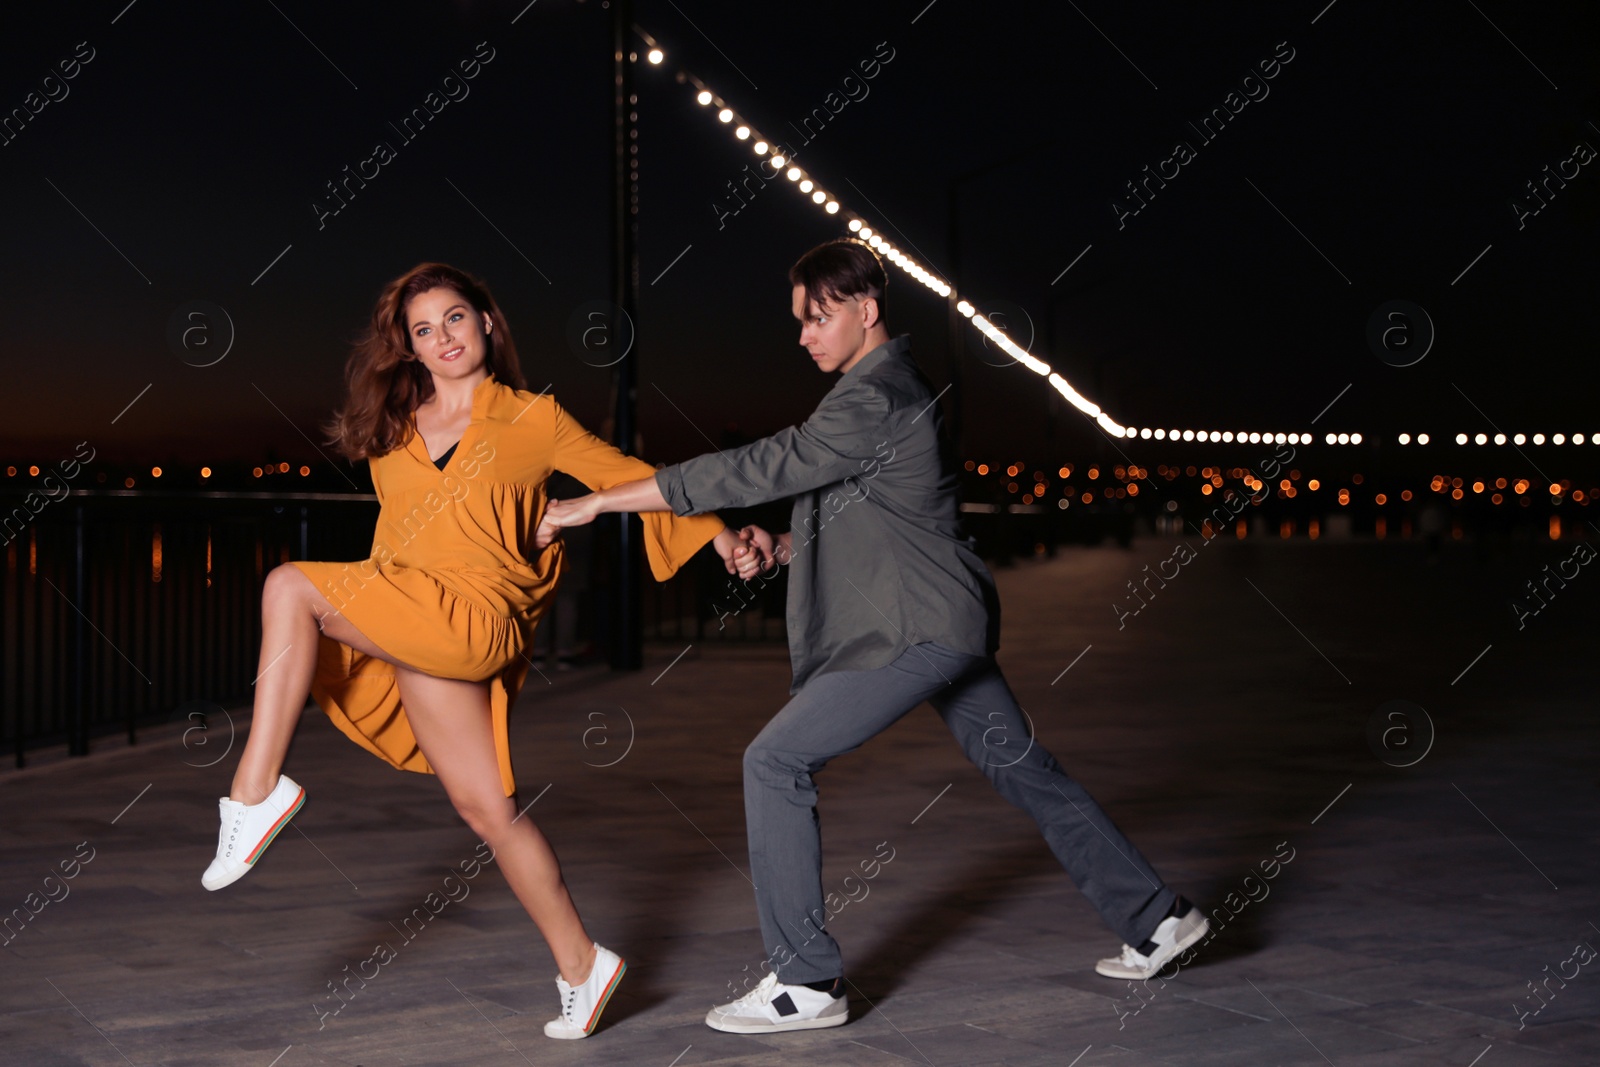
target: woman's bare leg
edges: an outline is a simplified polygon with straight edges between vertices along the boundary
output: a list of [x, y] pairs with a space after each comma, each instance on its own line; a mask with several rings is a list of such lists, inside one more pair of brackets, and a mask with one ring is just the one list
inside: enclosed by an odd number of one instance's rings
[[303, 571], [287, 563], [271, 570], [264, 585], [262, 599], [262, 639], [251, 728], [229, 792], [230, 799], [253, 805], [265, 799], [277, 783], [291, 737], [308, 698], [317, 658], [318, 640], [322, 633], [358, 651], [392, 663], [393, 659], [336, 612]]
[[575, 986], [587, 978], [596, 953], [565, 885], [555, 853], [528, 815], [518, 816], [514, 800], [503, 795], [494, 743], [487, 683], [441, 679], [397, 665], [396, 671], [402, 702], [417, 742], [455, 807], [471, 829], [494, 849], [495, 858], [510, 886], [542, 934], [564, 979]]
[[586, 979], [594, 959], [593, 947], [563, 881], [557, 859], [547, 840], [528, 817], [517, 818], [513, 801], [502, 794], [492, 731], [487, 684], [435, 678], [408, 668], [372, 642], [332, 606], [304, 573], [291, 565], [281, 565], [268, 574], [262, 597], [263, 634], [251, 729], [230, 792], [231, 799], [250, 804], [260, 803], [276, 785], [292, 735], [308, 698], [316, 663], [318, 639], [324, 635], [394, 666], [409, 721], [419, 744], [461, 816], [492, 848], [510, 886], [544, 936], [564, 979], [575, 985]]

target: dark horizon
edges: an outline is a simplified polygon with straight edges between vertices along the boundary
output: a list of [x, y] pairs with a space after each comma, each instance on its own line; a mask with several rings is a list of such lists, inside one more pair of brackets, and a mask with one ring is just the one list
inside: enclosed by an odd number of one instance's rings
[[[829, 386], [796, 346], [783, 272], [804, 249], [847, 231], [780, 182], [730, 195], [754, 158], [671, 74], [681, 67], [703, 79], [862, 215], [932, 268], [950, 277], [949, 201], [958, 204], [959, 288], [1124, 425], [1359, 432], [1389, 444], [1398, 432], [1430, 432], [1451, 465], [1454, 432], [1600, 433], [1582, 406], [1596, 378], [1581, 356], [1592, 346], [1597, 186], [1575, 145], [1600, 145], [1600, 111], [1575, 4], [1559, 15], [1430, 4], [1398, 11], [1353, 1], [1206, 11], [1030, 10], [1007, 22], [923, 0], [870, 10], [816, 4], [802, 23], [725, 4], [638, 6], [636, 19], [668, 52], [659, 69], [640, 62], [639, 412], [646, 459], [670, 462], [705, 450], [731, 427], [751, 438], [800, 421]], [[608, 413], [610, 376], [569, 338], [587, 306], [609, 298], [609, 15], [591, 2], [402, 8], [229, 12], [117, 2], [19, 18], [3, 108], [40, 107], [5, 131], [12, 278], [5, 300], [22, 371], [0, 463], [47, 461], [84, 441], [115, 463], [324, 462], [308, 441], [340, 400], [342, 360], [383, 282], [424, 258], [451, 261], [487, 279], [506, 312], [532, 389], [545, 387], [597, 432]], [[1000, 358], [966, 332], [963, 457], [1103, 456], [1108, 442], [1038, 377]], [[936, 389], [950, 380], [945, 302], [891, 267], [890, 330], [906, 333]], [[237, 332], [231, 352], [212, 367], [187, 364], [166, 340], [175, 315], [195, 300], [223, 308]], [[1424, 309], [1437, 336], [1420, 363], [1392, 366], [1366, 340], [1375, 313], [1397, 299]], [[369, 180], [351, 184], [378, 141], [394, 152]], [[1167, 458], [1152, 442], [1118, 442], [1140, 463]], [[1217, 445], [1216, 460], [1249, 464], [1249, 449]], [[404, 122], [427, 99], [439, 109], [425, 124]], [[1520, 466], [1573, 461], [1547, 449]]]

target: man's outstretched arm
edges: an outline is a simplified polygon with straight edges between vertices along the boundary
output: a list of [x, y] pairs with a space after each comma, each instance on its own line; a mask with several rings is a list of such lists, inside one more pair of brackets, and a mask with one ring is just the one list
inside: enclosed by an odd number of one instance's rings
[[[561, 528], [588, 524], [601, 514], [617, 512], [628, 513], [671, 511], [654, 477], [619, 484], [580, 498], [550, 501], [540, 526], [541, 533], [548, 527]], [[739, 532], [727, 527], [713, 539], [713, 546], [730, 574], [747, 577], [758, 570], [770, 569], [773, 560], [771, 539], [756, 527], [747, 527]], [[764, 544], [755, 543], [757, 531], [766, 539]]]

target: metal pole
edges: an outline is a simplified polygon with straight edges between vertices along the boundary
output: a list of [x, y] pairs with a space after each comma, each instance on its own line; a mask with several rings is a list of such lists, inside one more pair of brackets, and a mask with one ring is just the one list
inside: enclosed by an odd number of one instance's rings
[[[614, 236], [613, 265], [614, 300], [620, 320], [613, 323], [612, 340], [617, 344], [627, 330], [636, 330], [638, 284], [636, 178], [637, 155], [635, 95], [633, 89], [633, 60], [630, 52], [633, 0], [611, 0], [613, 23], [615, 140], [613, 224]], [[611, 664], [614, 669], [636, 670], [642, 667], [642, 621], [640, 611], [638, 524], [626, 514], [618, 516], [619, 528], [614, 630]], [[636, 357], [631, 353], [614, 367], [614, 444], [625, 453], [633, 453], [636, 437]]]
[[[82, 608], [75, 613], [72, 665], [73, 687], [73, 705], [69, 735], [69, 755], [83, 756], [89, 753], [87, 715], [87, 705], [83, 683], [87, 673], [85, 620]], [[76, 508], [74, 597], [76, 605], [86, 605], [85, 587], [84, 509], [81, 503]]]

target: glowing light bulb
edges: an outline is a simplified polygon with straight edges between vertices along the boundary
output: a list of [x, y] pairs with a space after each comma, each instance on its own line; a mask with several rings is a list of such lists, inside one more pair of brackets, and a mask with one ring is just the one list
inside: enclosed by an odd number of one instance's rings
[[1465, 445], [1468, 441], [1468, 436], [1464, 433], [1458, 433], [1455, 438], [1456, 443], [1459, 445]]
[[696, 97], [698, 103], [703, 106], [708, 105], [712, 102], [713, 96], [709, 91], [703, 90]]
[[771, 159], [771, 164], [775, 171], [783, 167], [787, 161], [783, 155], [779, 154], [774, 154]]
[[862, 222], [858, 219], [851, 219], [847, 227], [853, 232], [858, 233], [862, 228]]
[[799, 167], [790, 167], [786, 172], [787, 179], [791, 181], [798, 181], [802, 172]]
[[658, 48], [653, 48], [648, 52], [647, 57], [648, 61], [653, 65], [658, 65], [664, 60], [664, 52]]
[[758, 140], [753, 147], [755, 154], [760, 155], [765, 155], [769, 150], [769, 145], [764, 141]]
[[1403, 433], [1398, 436], [1398, 443], [1403, 446], [1408, 445], [1411, 439], [1409, 434]]
[[825, 206], [825, 210], [830, 214], [835, 214], [840, 210], [840, 206], [837, 201], [829, 201]]
[[724, 108], [719, 111], [718, 116], [719, 121], [726, 123], [732, 122], [733, 112], [729, 108]]
[[1427, 445], [1430, 439], [1428, 434], [1419, 434], [1416, 439], [1419, 445]]
[[750, 131], [749, 127], [741, 125], [735, 131], [735, 135], [737, 139], [744, 140], [748, 139], [750, 135]]

